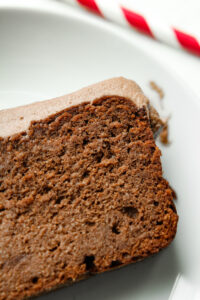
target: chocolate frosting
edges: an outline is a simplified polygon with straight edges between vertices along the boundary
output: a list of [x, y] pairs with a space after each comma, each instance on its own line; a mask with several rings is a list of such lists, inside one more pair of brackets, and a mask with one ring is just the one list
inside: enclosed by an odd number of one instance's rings
[[91, 85], [73, 93], [59, 97], [27, 105], [0, 111], [0, 136], [5, 137], [13, 135], [27, 130], [29, 126], [31, 121], [43, 119], [50, 115], [65, 109], [71, 106], [77, 105], [84, 102], [92, 102], [97, 99], [106, 96], [120, 96], [131, 100], [139, 107], [137, 108], [145, 107], [151, 122], [154, 133], [161, 127], [162, 123], [156, 110], [150, 105], [149, 101], [140, 88], [134, 81], [121, 77], [110, 79]]

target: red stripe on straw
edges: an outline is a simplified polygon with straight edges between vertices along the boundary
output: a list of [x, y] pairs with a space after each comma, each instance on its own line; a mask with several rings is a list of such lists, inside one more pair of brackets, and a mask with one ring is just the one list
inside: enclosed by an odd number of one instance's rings
[[198, 55], [200, 55], [200, 45], [198, 41], [192, 36], [188, 34], [182, 32], [174, 28], [173, 29], [174, 31], [178, 40], [182, 47]]
[[82, 5], [86, 8], [101, 16], [102, 16], [101, 12], [98, 7], [94, 0], [77, 0], [78, 3]]
[[138, 30], [154, 38], [154, 36], [147, 22], [144, 17], [132, 11], [126, 9], [122, 7], [121, 8], [125, 17], [129, 24]]

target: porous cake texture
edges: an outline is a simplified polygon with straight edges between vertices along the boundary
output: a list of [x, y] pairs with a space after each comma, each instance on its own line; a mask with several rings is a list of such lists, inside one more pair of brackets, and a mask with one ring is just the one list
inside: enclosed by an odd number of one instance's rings
[[[0, 176], [0, 299], [24, 299], [82, 279], [94, 274], [139, 261], [165, 248], [175, 236], [178, 218], [172, 199], [172, 192], [167, 181], [163, 178], [160, 157], [161, 153], [154, 141], [153, 131], [156, 132], [162, 123], [156, 113], [135, 83], [122, 78], [115, 78], [93, 86], [71, 95], [21, 108], [0, 112]], [[40, 109], [47, 107], [47, 111]]]

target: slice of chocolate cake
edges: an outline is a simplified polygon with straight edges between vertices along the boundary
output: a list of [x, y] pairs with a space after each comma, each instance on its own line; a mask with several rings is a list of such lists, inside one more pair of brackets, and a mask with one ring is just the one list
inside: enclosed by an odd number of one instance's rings
[[92, 274], [98, 273], [141, 260], [159, 251], [168, 245], [175, 236], [178, 218], [172, 199], [172, 192], [167, 182], [162, 176], [160, 157], [161, 153], [154, 141], [153, 133], [157, 132], [162, 123], [158, 115], [140, 89], [134, 82], [121, 78], [114, 78], [83, 89], [70, 95], [14, 109], [0, 111], [0, 280], [0, 300], [22, 299], [45, 292], [63, 285], [78, 281]]

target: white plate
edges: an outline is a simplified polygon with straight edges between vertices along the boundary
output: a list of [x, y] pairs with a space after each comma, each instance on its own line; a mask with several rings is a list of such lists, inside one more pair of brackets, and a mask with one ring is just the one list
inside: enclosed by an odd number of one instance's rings
[[172, 144], [168, 147], [163, 148], [163, 167], [165, 176], [178, 193], [177, 209], [180, 217], [177, 236], [171, 246], [157, 255], [140, 263], [108, 273], [96, 276], [88, 280], [41, 297], [40, 300], [61, 299], [91, 300], [110, 299], [158, 300], [173, 299], [200, 299], [198, 287], [200, 283], [200, 198], [199, 193], [200, 175], [200, 100], [181, 82], [168, 70], [158, 63], [153, 54], [149, 53], [144, 43], [138, 44], [142, 40], [136, 35], [114, 26], [86, 13], [82, 13], [59, 3], [48, 5], [26, 1], [26, 6], [21, 5], [16, 8], [12, 4], [8, 7], [0, 3], [0, 108], [6, 108], [67, 93], [94, 82], [115, 76], [123, 76], [136, 80], [150, 97], [156, 98], [155, 94], [149, 89], [149, 81], [154, 80], [165, 90], [164, 106], [172, 115], [170, 122], [170, 137]]

